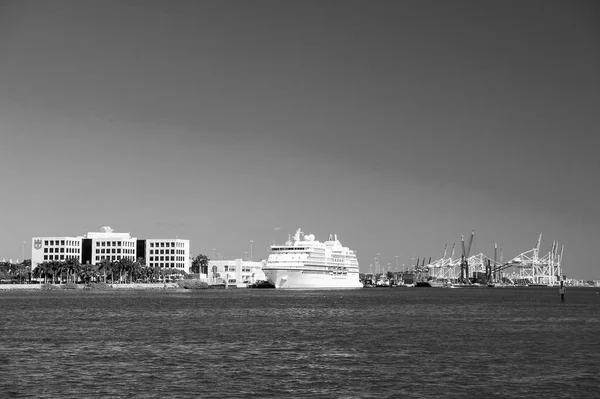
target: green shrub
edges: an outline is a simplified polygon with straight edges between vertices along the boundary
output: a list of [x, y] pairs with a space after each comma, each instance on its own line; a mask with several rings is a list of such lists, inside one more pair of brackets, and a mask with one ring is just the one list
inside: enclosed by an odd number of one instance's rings
[[64, 284], [61, 286], [63, 290], [64, 289], [69, 290], [78, 289], [78, 285], [76, 283], [70, 282], [65, 284]]
[[198, 280], [179, 280], [178, 282], [177, 280], [177, 284], [180, 288], [189, 289], [204, 289], [208, 288], [208, 284], [205, 282]]
[[110, 285], [103, 282], [98, 282], [96, 283], [91, 283], [86, 286], [87, 289], [96, 290], [109, 290], [113, 289]]

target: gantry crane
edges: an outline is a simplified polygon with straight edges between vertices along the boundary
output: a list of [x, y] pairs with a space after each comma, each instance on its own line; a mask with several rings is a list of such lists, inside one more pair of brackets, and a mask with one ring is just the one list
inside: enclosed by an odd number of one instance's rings
[[465, 249], [465, 243], [463, 234], [461, 236], [462, 252], [461, 259], [461, 282], [465, 283], [469, 283], [469, 265], [468, 260], [472, 245], [475, 233], [475, 229], [473, 229], [469, 241], [468, 245]]

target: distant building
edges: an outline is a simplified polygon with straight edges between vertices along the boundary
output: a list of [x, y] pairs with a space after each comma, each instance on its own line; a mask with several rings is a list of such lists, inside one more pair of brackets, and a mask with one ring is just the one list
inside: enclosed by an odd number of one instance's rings
[[267, 280], [262, 268], [265, 262], [247, 261], [240, 259], [235, 259], [233, 260], [209, 260], [208, 265], [208, 282], [213, 283], [242, 284], [250, 284], [262, 280]]
[[147, 266], [166, 268], [183, 271], [190, 273], [190, 240], [177, 239], [139, 239], [132, 237], [130, 233], [120, 233], [105, 225], [97, 232], [88, 232], [85, 236], [67, 237], [32, 237], [32, 253], [31, 258], [33, 270], [39, 264], [45, 261], [63, 261], [74, 258], [85, 264], [97, 264], [106, 259], [113, 261], [118, 261], [122, 259], [127, 259], [134, 261], [141, 257], [145, 257]]

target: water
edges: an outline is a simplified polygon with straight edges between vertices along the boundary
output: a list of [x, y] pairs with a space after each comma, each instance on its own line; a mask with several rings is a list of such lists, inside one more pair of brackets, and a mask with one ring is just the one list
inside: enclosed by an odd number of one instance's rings
[[557, 288], [477, 289], [379, 288], [346, 291], [292, 291], [239, 289], [186, 291], [80, 291], [0, 292], [0, 396], [21, 398], [140, 397], [148, 398], [229, 397], [406, 397], [413, 398], [438, 397], [597, 397], [600, 384], [600, 288], [569, 288], [565, 305], [561, 305]]

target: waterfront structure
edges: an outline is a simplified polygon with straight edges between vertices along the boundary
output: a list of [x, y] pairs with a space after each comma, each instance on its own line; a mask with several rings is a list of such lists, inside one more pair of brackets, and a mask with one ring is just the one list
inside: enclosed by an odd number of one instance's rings
[[336, 234], [331, 234], [326, 242], [322, 243], [316, 240], [314, 234], [304, 235], [299, 228], [294, 237], [290, 237], [284, 245], [272, 245], [266, 265], [263, 269], [267, 278], [276, 288], [296, 289], [360, 288], [364, 285], [360, 282], [358, 261], [355, 253], [347, 247], [342, 246]]
[[212, 284], [223, 284], [223, 283], [235, 285], [251, 284], [258, 281], [263, 281], [267, 279], [262, 269], [265, 263], [261, 261], [248, 261], [240, 259], [234, 259], [232, 260], [209, 260], [208, 265], [208, 282]]
[[138, 239], [129, 233], [116, 232], [108, 226], [104, 226], [97, 232], [89, 232], [82, 236], [58, 237], [32, 237], [32, 269], [36, 268], [39, 264], [45, 261], [65, 261], [72, 258], [84, 264], [98, 264], [104, 260], [108, 260], [112, 262], [126, 259], [133, 262], [144, 256], [147, 266], [165, 268], [188, 273], [190, 269], [190, 240], [178, 239]]

